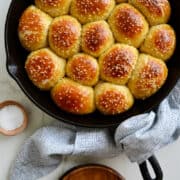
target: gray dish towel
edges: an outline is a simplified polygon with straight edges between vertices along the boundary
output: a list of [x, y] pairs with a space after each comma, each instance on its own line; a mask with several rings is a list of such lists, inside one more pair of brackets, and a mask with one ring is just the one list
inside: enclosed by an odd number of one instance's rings
[[39, 129], [35, 134], [30, 137], [22, 147], [17, 157], [11, 170], [10, 177], [11, 180], [35, 180], [53, 171], [61, 163], [64, 156], [91, 156], [99, 158], [110, 157], [115, 156], [124, 151], [129, 158], [133, 162], [141, 163], [152, 155], [155, 151], [177, 139], [180, 135], [180, 79], [171, 93], [160, 105], [156, 114], [153, 111], [148, 114], [144, 114], [133, 117], [120, 124], [116, 130], [114, 136], [110, 133], [108, 129], [95, 129], [83, 128], [72, 126], [58, 122], [56, 122], [50, 126]]

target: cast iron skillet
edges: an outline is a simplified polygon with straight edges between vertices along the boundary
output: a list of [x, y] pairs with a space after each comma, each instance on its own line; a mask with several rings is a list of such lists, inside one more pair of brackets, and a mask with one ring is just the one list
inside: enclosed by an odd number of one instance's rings
[[[73, 115], [66, 113], [58, 108], [53, 102], [50, 97], [49, 92], [43, 92], [38, 89], [31, 83], [26, 74], [24, 67], [24, 63], [27, 56], [28, 52], [24, 50], [21, 45], [18, 38], [17, 33], [18, 22], [21, 15], [24, 10], [28, 5], [33, 4], [33, 0], [12, 0], [8, 13], [6, 22], [5, 31], [5, 42], [7, 57], [7, 70], [12, 77], [19, 85], [24, 92], [38, 107], [51, 116], [61, 121], [72, 124], [80, 126], [89, 127], [115, 127], [123, 121], [129, 117], [143, 113], [148, 112], [157, 106], [169, 93], [175, 85], [180, 75], [180, 62], [178, 53], [180, 53], [180, 44], [179, 40], [180, 32], [180, 24], [177, 22], [180, 18], [180, 1], [174, 0], [170, 1], [172, 8], [172, 14], [171, 18], [170, 23], [174, 28], [177, 34], [177, 45], [176, 50], [173, 56], [167, 64], [168, 65], [169, 73], [168, 78], [164, 86], [160, 89], [158, 93], [144, 101], [136, 101], [133, 107], [129, 111], [117, 116], [104, 116], [98, 112], [88, 115], [83, 116]], [[163, 177], [161, 172], [158, 163], [152, 156], [149, 160], [153, 167], [158, 178]], [[147, 179], [150, 178], [147, 170], [146, 163], [140, 164], [140, 168], [143, 173], [143, 177]]]
[[80, 116], [76, 115], [72, 115], [60, 110], [53, 102], [50, 97], [49, 92], [43, 92], [38, 89], [31, 83], [26, 74], [24, 67], [24, 63], [26, 59], [28, 52], [23, 49], [18, 39], [17, 33], [18, 21], [23, 11], [28, 5], [33, 4], [33, 0], [12, 0], [9, 11], [7, 17], [5, 33], [5, 38], [7, 57], [7, 69], [9, 73], [17, 82], [22, 89], [29, 98], [40, 108], [45, 112], [58, 120], [62, 121], [76, 125], [90, 127], [108, 127], [112, 126], [117, 125], [129, 117], [150, 111], [154, 107], [158, 105], [169, 93], [176, 83], [180, 73], [180, 61], [178, 58], [178, 54], [180, 51], [179, 35], [178, 32], [180, 32], [180, 27], [177, 22], [180, 18], [180, 2], [176, 0], [171, 0], [172, 8], [172, 16], [170, 24], [173, 26], [177, 33], [177, 48], [175, 53], [171, 60], [168, 62], [169, 74], [168, 78], [165, 84], [160, 91], [153, 96], [148, 99], [144, 101], [136, 101], [132, 109], [120, 115], [114, 116], [104, 116], [98, 112], [96, 112], [90, 115]]

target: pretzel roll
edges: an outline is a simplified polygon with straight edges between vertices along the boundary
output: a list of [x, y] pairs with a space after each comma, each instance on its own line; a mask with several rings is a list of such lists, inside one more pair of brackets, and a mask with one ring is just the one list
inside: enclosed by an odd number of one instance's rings
[[50, 26], [49, 33], [49, 44], [52, 50], [58, 55], [64, 58], [66, 58], [70, 57], [79, 51], [80, 44], [81, 26], [78, 21], [74, 18], [66, 15], [67, 16], [62, 16], [55, 18]]
[[132, 6], [126, 3], [122, 3], [118, 5], [117, 5], [109, 18], [109, 24], [117, 41], [123, 43], [131, 45], [135, 47], [139, 47], [144, 40], [149, 29], [148, 23], [140, 12]]
[[122, 85], [126, 84], [130, 77], [135, 66], [136, 62], [138, 58], [138, 53], [137, 49], [131, 46], [123, 44], [115, 44], [106, 52], [101, 56], [100, 55], [99, 61], [100, 71], [100, 75], [103, 80], [108, 81], [113, 83]]
[[25, 68], [28, 75], [28, 76], [33, 83], [34, 85], [43, 90], [48, 90], [52, 88], [57, 82], [60, 78], [64, 77], [65, 73], [65, 64], [66, 64], [65, 60], [61, 58], [56, 55], [50, 50], [46, 48], [32, 52], [29, 56], [28, 56], [25, 64]]
[[71, 4], [71, 0], [35, 0], [35, 5], [40, 9], [45, 12], [49, 14], [50, 16], [55, 17], [63, 15], [68, 14], [70, 5]]
[[130, 3], [138, 9], [144, 14], [151, 26], [160, 24], [167, 23], [169, 19], [171, 13], [171, 9], [170, 4], [168, 0], [129, 0], [129, 4]]
[[93, 56], [97, 57], [99, 56], [114, 43], [114, 41], [113, 36], [108, 24], [104, 21], [99, 21], [95, 22], [89, 23], [85, 25], [84, 26], [82, 30], [82, 47], [83, 51]]
[[72, 16], [76, 17], [79, 21], [83, 24], [94, 21], [103, 20], [104, 20], [108, 17], [115, 5], [115, 1], [113, 0], [73, 0], [72, 3], [71, 8], [71, 12]]
[[99, 83], [95, 88], [95, 101], [97, 109], [102, 113], [106, 115], [114, 115], [122, 113], [130, 109], [132, 106], [134, 102], [133, 96], [132, 95], [128, 88], [125, 86], [116, 85], [108, 83]]
[[68, 76], [75, 81], [76, 81], [84, 85], [91, 86], [95, 85], [97, 82], [99, 78], [99, 66], [97, 62], [97, 60], [90, 56], [86, 54], [77, 54], [70, 58], [69, 60], [66, 67], [66, 71]]
[[147, 53], [153, 56], [161, 59], [166, 61], [167, 60], [173, 55], [175, 49], [176, 41], [176, 36], [174, 31], [171, 26], [166, 24], [161, 24], [163, 25], [158, 25], [151, 27], [151, 28], [147, 37], [141, 47], [141, 51], [145, 53]]
[[95, 109], [94, 98], [94, 92], [92, 88], [90, 87], [84, 86], [77, 83], [67, 78], [63, 78], [65, 79], [61, 79], [52, 90], [51, 93], [52, 98], [57, 105], [61, 109], [67, 112], [80, 115], [92, 113]]
[[145, 99], [149, 97], [158, 91], [162, 86], [164, 84], [168, 74], [168, 70], [165, 63], [161, 60], [145, 54], [141, 54], [139, 58], [138, 62], [131, 78], [129, 81], [128, 86], [135, 97], [135, 98], [140, 99]]
[[31, 5], [24, 11], [19, 21], [18, 32], [19, 39], [23, 47], [29, 51], [33, 51], [38, 49], [43, 48], [47, 46], [47, 41], [48, 29], [50, 24], [52, 20], [52, 18], [48, 15], [43, 12], [37, 8], [35, 6]]

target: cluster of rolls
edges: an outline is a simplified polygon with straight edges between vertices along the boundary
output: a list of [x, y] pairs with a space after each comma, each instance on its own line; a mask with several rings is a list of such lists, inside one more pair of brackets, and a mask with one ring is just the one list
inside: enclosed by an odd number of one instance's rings
[[30, 52], [25, 63], [25, 68], [28, 75], [33, 84], [42, 90], [49, 90], [53, 100], [60, 109], [70, 113], [83, 115], [91, 113], [97, 109], [102, 113], [106, 115], [113, 115], [125, 112], [132, 107], [135, 99], [145, 99], [151, 96], [159, 90], [166, 80], [168, 74], [168, 70], [165, 63], [173, 54], [176, 42], [175, 32], [171, 26], [167, 24], [171, 13], [171, 8], [168, 0], [67, 0], [35, 0], [35, 4], [28, 7], [23, 13], [19, 21], [18, 33], [20, 41], [23, 47]]

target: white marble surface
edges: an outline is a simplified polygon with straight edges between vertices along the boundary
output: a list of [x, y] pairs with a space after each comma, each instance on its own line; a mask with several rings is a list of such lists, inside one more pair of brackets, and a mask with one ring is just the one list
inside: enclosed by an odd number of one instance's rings
[[[28, 112], [29, 118], [29, 125], [27, 129], [21, 134], [17, 136], [13, 137], [6, 137], [0, 134], [0, 180], [8, 180], [9, 170], [14, 159], [21, 145], [36, 129], [53, 121], [53, 119], [46, 115], [40, 110], [31, 103], [21, 91], [14, 81], [10, 78], [6, 71], [5, 63], [6, 59], [4, 44], [4, 27], [7, 10], [11, 0], [0, 0], [0, 22], [1, 26], [0, 31], [0, 102], [6, 100], [16, 100], [23, 104], [26, 108]], [[173, 144], [161, 150], [156, 154], [158, 158], [161, 163], [164, 174], [164, 180], [179, 180], [180, 178], [179, 168], [180, 164], [180, 157], [179, 152], [180, 146], [180, 140]], [[142, 179], [137, 165], [130, 163], [128, 159], [123, 155], [119, 155], [121, 156], [111, 159], [106, 159], [95, 163], [105, 164], [115, 169], [125, 176], [127, 180], [140, 180]], [[77, 164], [94, 163], [96, 162], [85, 159], [75, 159], [65, 159], [69, 162], [64, 163], [56, 170], [50, 174], [46, 177], [45, 177], [40, 180], [53, 180], [57, 179], [60, 175], [71, 167]]]

